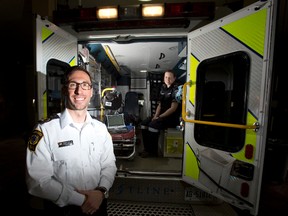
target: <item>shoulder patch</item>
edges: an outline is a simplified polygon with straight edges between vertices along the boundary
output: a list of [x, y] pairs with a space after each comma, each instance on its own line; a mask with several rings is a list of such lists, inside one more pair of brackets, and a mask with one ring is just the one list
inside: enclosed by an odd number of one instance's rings
[[32, 134], [29, 139], [28, 142], [28, 147], [30, 151], [35, 151], [36, 147], [43, 136], [43, 133], [41, 131], [37, 130], [33, 130]]

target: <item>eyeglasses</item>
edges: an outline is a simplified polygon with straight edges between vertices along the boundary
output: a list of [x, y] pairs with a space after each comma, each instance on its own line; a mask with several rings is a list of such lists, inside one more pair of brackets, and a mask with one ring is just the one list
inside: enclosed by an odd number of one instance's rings
[[75, 90], [78, 86], [82, 86], [80, 87], [84, 90], [90, 90], [92, 87], [92, 85], [86, 82], [79, 83], [72, 81], [70, 82], [68, 82], [66, 86], [70, 89]]

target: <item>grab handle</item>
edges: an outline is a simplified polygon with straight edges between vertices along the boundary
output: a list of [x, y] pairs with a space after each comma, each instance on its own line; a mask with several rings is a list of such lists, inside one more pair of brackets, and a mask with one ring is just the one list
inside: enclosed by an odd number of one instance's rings
[[183, 85], [182, 105], [182, 119], [186, 122], [200, 124], [211, 125], [218, 126], [235, 128], [246, 129], [254, 129], [256, 132], [259, 128], [260, 127], [258, 122], [256, 122], [252, 125], [246, 125], [227, 123], [217, 122], [207, 121], [188, 119], [187, 116], [188, 118], [191, 114], [190, 112], [186, 112], [186, 94], [187, 90], [186, 90], [188, 85], [191, 86], [192, 86], [192, 82], [191, 80], [187, 82]]

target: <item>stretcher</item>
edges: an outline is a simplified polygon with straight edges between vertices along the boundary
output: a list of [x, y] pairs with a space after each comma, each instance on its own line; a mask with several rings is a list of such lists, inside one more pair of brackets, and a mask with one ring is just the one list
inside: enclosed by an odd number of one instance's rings
[[111, 136], [112, 136], [114, 151], [116, 158], [123, 159], [127, 159], [132, 160], [134, 157], [136, 152], [135, 149], [136, 143], [136, 139], [135, 126], [127, 126], [128, 131], [126, 132], [121, 132], [121, 133], [113, 131], [110, 131]]
[[[113, 88], [107, 88], [102, 91], [102, 105], [103, 111], [101, 115], [102, 117], [104, 114], [104, 109], [110, 112], [106, 113], [106, 123], [108, 130], [112, 137], [113, 142], [114, 152], [116, 158], [132, 160], [136, 153], [136, 137], [135, 126], [139, 119], [139, 114], [138, 93], [134, 92], [127, 92], [125, 98], [125, 102], [123, 108], [123, 113], [119, 112], [119, 110], [123, 104], [122, 103], [122, 96], [120, 92]], [[128, 130], [119, 130], [120, 128], [122, 129], [123, 127]]]

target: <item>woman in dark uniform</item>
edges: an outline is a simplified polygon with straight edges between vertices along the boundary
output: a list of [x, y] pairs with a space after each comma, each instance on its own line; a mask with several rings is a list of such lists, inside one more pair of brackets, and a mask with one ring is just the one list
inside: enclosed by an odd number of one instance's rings
[[176, 82], [176, 76], [173, 70], [167, 70], [164, 74], [164, 83], [161, 87], [159, 99], [156, 111], [153, 117], [149, 117], [141, 123], [142, 136], [143, 140], [144, 150], [140, 155], [143, 157], [153, 156], [157, 156], [158, 152], [158, 138], [160, 130], [163, 130], [167, 128], [171, 128], [175, 127], [179, 124], [179, 120], [181, 113], [181, 105], [176, 100], [175, 96], [178, 91], [178, 86]]

